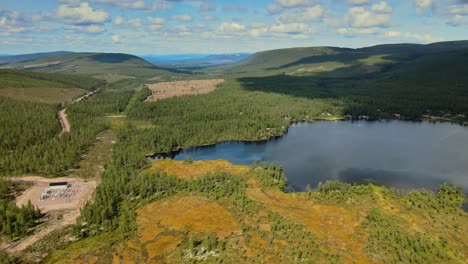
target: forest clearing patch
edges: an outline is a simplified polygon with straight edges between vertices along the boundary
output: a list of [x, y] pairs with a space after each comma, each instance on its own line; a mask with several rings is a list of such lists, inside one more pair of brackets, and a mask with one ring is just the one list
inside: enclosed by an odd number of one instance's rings
[[271, 210], [283, 216], [307, 227], [311, 232], [317, 236], [318, 240], [328, 245], [331, 250], [342, 253], [345, 260], [359, 260], [358, 263], [371, 263], [365, 251], [365, 245], [363, 240], [355, 238], [359, 235], [358, 228], [362, 220], [360, 216], [352, 213], [352, 212], [341, 207], [330, 205], [324, 205], [316, 203], [306, 197], [302, 196], [288, 194], [277, 190], [264, 191], [260, 188], [260, 184], [255, 180], [250, 180], [248, 184], [252, 185], [246, 191], [247, 196], [262, 204]]
[[186, 196], [184, 197], [176, 197], [146, 205], [137, 209], [137, 218], [138, 232], [142, 243], [149, 241], [149, 234], [154, 235], [153, 239], [165, 230], [172, 231], [187, 231], [190, 233], [215, 233], [219, 238], [224, 238], [232, 234], [236, 234], [241, 232], [240, 225], [229, 211], [218, 203], [211, 201], [206, 198], [199, 196]]
[[205, 94], [211, 92], [215, 90], [217, 85], [223, 83], [225, 79], [208, 79], [206, 80], [186, 80], [182, 81], [162, 82], [154, 84], [147, 84], [148, 88], [152, 91], [152, 95], [151, 95], [144, 101], [150, 102], [157, 101], [163, 99], [179, 96], [186, 95], [190, 95]]
[[151, 172], [162, 171], [171, 176], [175, 176], [182, 179], [192, 179], [203, 176], [211, 172], [223, 171], [241, 175], [245, 174], [249, 172], [249, 166], [243, 165], [236, 165], [229, 162], [225, 160], [205, 160], [189, 162], [172, 160], [168, 159], [164, 159], [162, 160], [158, 160], [153, 162], [151, 166], [148, 170]]

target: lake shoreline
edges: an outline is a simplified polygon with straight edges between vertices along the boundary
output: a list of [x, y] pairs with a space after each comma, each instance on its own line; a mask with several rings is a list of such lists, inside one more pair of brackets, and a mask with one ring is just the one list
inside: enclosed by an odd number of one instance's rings
[[393, 121], [414, 122], [444, 123], [450, 123], [455, 125], [464, 126], [462, 127], [468, 126], [468, 121], [460, 122], [456, 122], [452, 120], [443, 119], [433, 119], [421, 117], [420, 119], [362, 119], [356, 118], [346, 119], [348, 118], [320, 119], [293, 121], [283, 130], [281, 134], [274, 134], [270, 135], [267, 139], [258, 139], [248, 140], [250, 139], [242, 140], [225, 140], [207, 143], [205, 144], [190, 146], [184, 148], [180, 147], [175, 149], [164, 152], [157, 152], [145, 154], [146, 158], [152, 160], [156, 160], [162, 158], [172, 158], [181, 152], [188, 149], [197, 148], [210, 147], [222, 143], [234, 143], [257, 144], [264, 144], [270, 141], [276, 140], [286, 135], [291, 127], [295, 125], [302, 124], [312, 124], [318, 122], [328, 122], [341, 121], [345, 122], [349, 121], [354, 122], [364, 121], [369, 122], [389, 122]]

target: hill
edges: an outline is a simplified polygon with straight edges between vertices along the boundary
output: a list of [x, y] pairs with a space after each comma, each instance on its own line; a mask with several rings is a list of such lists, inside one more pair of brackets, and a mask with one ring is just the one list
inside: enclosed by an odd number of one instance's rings
[[66, 54], [47, 56], [36, 59], [15, 63], [11, 63], [3, 66], [4, 68], [25, 69], [35, 71], [80, 74], [90, 75], [105, 79], [113, 78], [111, 79], [135, 78], [159, 76], [167, 76], [169, 72], [150, 63], [136, 56], [127, 54], [115, 53], [72, 53]]
[[10, 55], [0, 55], [0, 64], [3, 64], [12, 63], [25, 61], [37, 59], [48, 56], [59, 55], [69, 54], [73, 52], [63, 51], [55, 51], [55, 52], [35, 53], [30, 54]]
[[93, 90], [104, 84], [104, 82], [84, 76], [64, 74], [54, 74], [5, 69], [0, 69], [0, 96], [16, 99], [31, 101], [36, 101], [52, 103], [56, 103], [65, 102], [84, 94], [88, 91]]
[[[305, 75], [314, 75], [318, 72], [329, 72], [338, 69], [347, 68], [350, 74], [361, 73], [378, 70], [375, 65], [406, 62], [427, 55], [453, 51], [468, 48], [468, 41], [453, 41], [449, 42], [442, 42], [425, 45], [415, 44], [394, 44], [380, 45], [356, 49], [332, 47], [323, 47], [291, 48], [265, 51], [256, 53], [247, 60], [228, 65], [209, 68], [205, 72], [211, 74], [232, 74], [246, 76], [260, 76], [280, 74]], [[358, 65], [360, 69], [353, 67]]]

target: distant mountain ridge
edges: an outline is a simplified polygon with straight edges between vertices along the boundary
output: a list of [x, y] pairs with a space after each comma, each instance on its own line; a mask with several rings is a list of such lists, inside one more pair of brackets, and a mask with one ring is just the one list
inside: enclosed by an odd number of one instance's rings
[[245, 60], [233, 64], [217, 66], [207, 70], [211, 73], [240, 74], [256, 72], [262, 74], [274, 70], [278, 71], [295, 66], [333, 62], [349, 64], [367, 58], [378, 56], [390, 58], [391, 57], [397, 61], [404, 61], [416, 58], [420, 56], [464, 49], [468, 49], [468, 41], [463, 40], [461, 41], [456, 41], [440, 42], [428, 44], [409, 44], [405, 43], [399, 44], [386, 44], [353, 49], [354, 48], [332, 47], [325, 46], [315, 47], [303, 47], [279, 49], [263, 51], [255, 53]]
[[1, 65], [1, 68], [5, 68], [36, 71], [47, 72], [72, 73], [76, 74], [97, 75], [119, 75], [128, 77], [154, 76], [158, 74], [167, 74], [169, 72], [137, 56], [123, 53], [66, 53], [64, 54], [55, 54], [34, 59]]
[[234, 53], [230, 54], [192, 54], [170, 55], [146, 55], [141, 57], [152, 63], [157, 65], [161, 65], [165, 67], [202, 67], [235, 63], [244, 60], [250, 56], [250, 53]]
[[55, 51], [53, 52], [33, 53], [29, 54], [11, 55], [0, 55], [0, 64], [5, 64], [19, 62], [37, 59], [44, 57], [51, 56], [61, 55], [70, 54], [74, 52], [64, 51]]

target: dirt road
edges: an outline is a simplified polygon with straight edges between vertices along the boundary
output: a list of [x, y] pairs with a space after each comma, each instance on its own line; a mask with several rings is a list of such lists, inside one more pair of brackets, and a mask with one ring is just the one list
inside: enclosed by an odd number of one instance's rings
[[[62, 127], [62, 132], [59, 134], [61, 135], [64, 133], [69, 133], [71, 128], [66, 112], [66, 108], [62, 108], [64, 109], [59, 110], [58, 114], [60, 122]], [[92, 96], [98, 92], [101, 88], [99, 88], [82, 96], [76, 99], [71, 102], [72, 104], [75, 103], [79, 102]]]
[[70, 124], [68, 120], [66, 112], [66, 108], [63, 109], [58, 112], [59, 117], [62, 128], [62, 130], [61, 134], [65, 133], [69, 133], [70, 131]]

